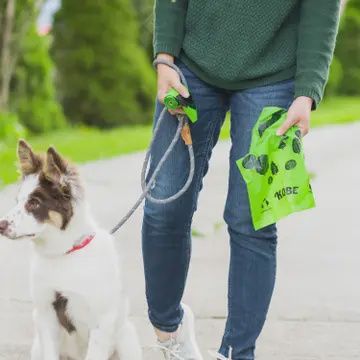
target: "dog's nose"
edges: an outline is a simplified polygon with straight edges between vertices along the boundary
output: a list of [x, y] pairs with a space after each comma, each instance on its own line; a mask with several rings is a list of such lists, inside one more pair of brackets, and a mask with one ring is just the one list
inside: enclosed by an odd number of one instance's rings
[[4, 235], [9, 226], [9, 222], [6, 220], [1, 220], [0, 223], [0, 234]]

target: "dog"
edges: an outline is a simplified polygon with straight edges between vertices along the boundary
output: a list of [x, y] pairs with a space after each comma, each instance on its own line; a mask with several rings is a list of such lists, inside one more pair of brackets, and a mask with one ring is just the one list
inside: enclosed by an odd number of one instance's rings
[[135, 328], [128, 316], [128, 302], [123, 290], [118, 256], [112, 236], [96, 224], [85, 199], [85, 193], [76, 167], [68, 162], [51, 146], [45, 154], [36, 154], [24, 140], [18, 142], [18, 152], [19, 168], [22, 179], [15, 207], [0, 221], [0, 235], [12, 240], [24, 240], [31, 241], [33, 245], [33, 259], [31, 269], [31, 292], [34, 305], [33, 317], [35, 328], [35, 336], [31, 352], [31, 360], [57, 360], [61, 359], [82, 360], [107, 360], [111, 359], [140, 360], [143, 356]]

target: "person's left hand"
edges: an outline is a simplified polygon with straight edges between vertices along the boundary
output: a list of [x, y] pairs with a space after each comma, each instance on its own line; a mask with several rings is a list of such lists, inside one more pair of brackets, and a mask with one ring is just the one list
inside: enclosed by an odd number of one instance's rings
[[281, 136], [281, 135], [285, 134], [288, 129], [295, 125], [299, 128], [303, 137], [309, 132], [310, 126], [311, 111], [313, 103], [313, 99], [305, 96], [300, 96], [295, 99], [289, 109], [287, 117], [285, 121], [277, 131], [277, 135]]

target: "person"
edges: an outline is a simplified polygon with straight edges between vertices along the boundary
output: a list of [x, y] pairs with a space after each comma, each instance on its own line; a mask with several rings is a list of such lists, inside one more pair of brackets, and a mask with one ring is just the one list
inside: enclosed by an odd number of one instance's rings
[[[195, 336], [194, 316], [189, 306], [181, 303], [189, 266], [191, 247], [191, 225], [203, 179], [208, 169], [211, 153], [219, 138], [219, 133], [227, 112], [231, 112], [231, 142], [228, 193], [223, 217], [227, 224], [231, 249], [228, 288], [228, 315], [224, 334], [216, 359], [254, 360], [255, 344], [264, 324], [275, 283], [277, 234], [275, 223], [255, 232], [252, 222], [246, 186], [235, 162], [249, 151], [252, 129], [264, 106], [275, 106], [288, 109], [287, 119], [278, 130], [278, 135], [283, 135], [292, 125], [297, 125], [304, 136], [309, 131], [311, 111], [317, 108], [322, 98], [334, 49], [340, 13], [340, 0], [256, 0], [228, 1], [202, 0], [157, 0], [155, 4], [154, 53], [157, 58], [173, 62], [180, 68], [188, 82], [189, 90], [181, 84], [178, 74], [169, 66], [162, 64], [157, 65], [158, 87], [158, 98], [154, 117], [156, 122], [163, 107], [162, 102], [169, 89], [173, 88], [186, 98], [190, 91], [198, 111], [198, 121], [191, 125], [196, 168], [193, 182], [185, 194], [174, 202], [163, 205], [145, 201], [142, 231], [142, 242], [148, 313], [166, 359], [202, 360]], [[170, 196], [182, 187], [189, 173], [188, 154], [184, 143], [179, 140], [173, 153], [164, 166], [151, 192], [154, 197], [163, 198]], [[151, 153], [150, 174], [167, 148], [177, 126], [172, 114], [167, 114]]]

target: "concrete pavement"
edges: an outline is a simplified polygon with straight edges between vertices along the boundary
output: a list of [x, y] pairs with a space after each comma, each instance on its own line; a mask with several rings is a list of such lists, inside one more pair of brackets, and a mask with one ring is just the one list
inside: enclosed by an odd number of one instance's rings
[[[305, 141], [305, 145], [309, 170], [314, 173], [313, 187], [317, 202], [317, 209], [293, 215], [279, 223], [279, 258], [277, 284], [267, 323], [258, 344], [258, 360], [351, 360], [360, 359], [360, 232], [359, 228], [360, 186], [360, 122], [346, 126], [336, 126], [313, 130]], [[220, 342], [226, 315], [226, 291], [228, 260], [228, 239], [221, 215], [226, 194], [229, 142], [221, 142], [215, 149], [209, 173], [206, 178], [194, 224], [193, 254], [185, 298], [197, 314], [197, 327], [200, 345], [207, 360], [207, 349], [216, 349]], [[29, 243], [14, 243], [1, 239], [0, 244], [0, 360], [28, 359], [29, 346], [32, 339], [31, 304], [29, 298], [28, 280], [30, 256]], [[139, 175], [143, 157], [142, 152], [133, 155], [82, 165], [81, 170], [87, 182], [89, 198], [97, 218], [104, 227], [109, 228], [125, 213], [139, 193]], [[154, 340], [146, 315], [140, 241], [141, 211], [138, 211], [118, 235], [120, 253], [124, 254], [125, 268], [125, 279], [132, 303], [132, 313], [145, 348], [145, 359], [160, 359], [161, 357], [148, 348]], [[13, 203], [16, 190], [16, 184], [0, 192], [0, 214], [5, 213]]]

